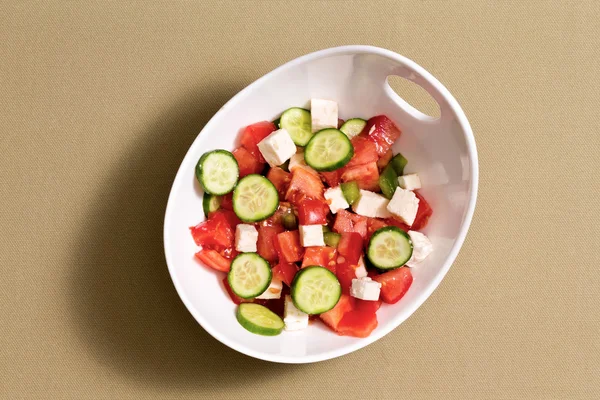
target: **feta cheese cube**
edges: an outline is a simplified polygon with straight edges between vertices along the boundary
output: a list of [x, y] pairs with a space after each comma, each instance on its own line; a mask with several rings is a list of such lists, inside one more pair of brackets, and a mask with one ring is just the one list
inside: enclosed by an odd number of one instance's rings
[[291, 157], [289, 162], [288, 169], [290, 172], [294, 172], [292, 171], [297, 168], [301, 168], [316, 175], [319, 173], [305, 163], [304, 154], [303, 152], [298, 152]]
[[335, 187], [327, 189], [324, 193], [324, 198], [328, 201], [330, 210], [335, 215], [339, 210], [346, 209], [350, 206], [344, 196], [340, 186]]
[[411, 239], [413, 246], [413, 252], [411, 257], [407, 263], [406, 263], [409, 267], [413, 267], [417, 265], [427, 258], [431, 254], [433, 250], [433, 245], [427, 236], [419, 232], [410, 230], [407, 232]]
[[383, 196], [376, 193], [360, 189], [360, 198], [355, 201], [352, 207], [355, 212], [356, 213], [363, 216], [375, 218], [385, 218], [392, 217], [387, 207], [389, 202], [390, 201]]
[[365, 266], [364, 261], [362, 255], [359, 259], [357, 269], [356, 267], [355, 274], [356, 278], [363, 278], [368, 276], [368, 273]]
[[312, 132], [316, 132], [322, 129], [329, 128], [337, 128], [338, 120], [338, 104], [334, 101], [319, 99], [311, 99], [311, 112]]
[[271, 167], [278, 166], [282, 164], [293, 156], [296, 152], [296, 146], [288, 132], [284, 129], [279, 129], [268, 136], [258, 143], [259, 150]]
[[304, 329], [308, 327], [309, 315], [297, 309], [293, 303], [292, 299], [290, 295], [285, 295], [284, 316], [285, 331], [293, 331], [300, 330]]
[[350, 293], [353, 297], [364, 300], [375, 301], [379, 300], [380, 293], [381, 283], [372, 280], [368, 277], [361, 278], [352, 280], [352, 285], [350, 289]]
[[282, 287], [283, 289], [282, 281], [278, 279], [274, 278], [273, 278], [268, 288], [260, 295], [255, 298], [258, 299], [278, 299], [281, 297]]
[[414, 223], [418, 209], [419, 204], [419, 200], [414, 193], [414, 192], [397, 187], [392, 198], [387, 206], [387, 210], [394, 215], [398, 216], [403, 222], [410, 226]]
[[398, 177], [398, 182], [400, 187], [407, 190], [411, 190], [420, 189], [421, 187], [421, 182], [419, 177], [418, 174], [409, 174], [402, 176]]
[[256, 228], [252, 225], [248, 224], [238, 224], [236, 228], [235, 240], [236, 244], [236, 250], [239, 252], [257, 252], [257, 247], [258, 233]]
[[324, 242], [323, 229], [322, 225], [300, 225], [299, 230], [301, 243], [303, 247], [320, 246], [324, 246], [325, 244]]

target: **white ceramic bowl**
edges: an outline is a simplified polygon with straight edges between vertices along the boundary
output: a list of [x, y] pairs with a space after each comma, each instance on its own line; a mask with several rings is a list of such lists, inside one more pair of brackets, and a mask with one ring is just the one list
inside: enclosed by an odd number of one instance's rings
[[[367, 46], [345, 46], [318, 51], [293, 60], [265, 75], [244, 89], [223, 106], [207, 124], [186, 154], [173, 184], [167, 206], [164, 225], [164, 243], [167, 264], [176, 289], [187, 308], [206, 331], [226, 345], [242, 353], [264, 360], [286, 363], [307, 363], [329, 359], [355, 351], [379, 339], [401, 324], [428, 298], [446, 274], [464, 241], [475, 207], [478, 178], [478, 163], [475, 143], [470, 126], [459, 104], [443, 85], [424, 69], [409, 59], [388, 50]], [[403, 134], [394, 146], [394, 152], [400, 151], [409, 159], [408, 172], [418, 172], [424, 185], [422, 192], [433, 208], [434, 213], [425, 231], [435, 245], [435, 251], [421, 266], [413, 269], [414, 282], [402, 300], [394, 305], [384, 305], [378, 312], [379, 325], [368, 338], [340, 337], [319, 323], [312, 324], [303, 332], [285, 332], [275, 337], [264, 337], [252, 334], [239, 325], [235, 317], [235, 307], [222, 286], [222, 274], [201, 265], [193, 258], [197, 248], [190, 234], [189, 227], [203, 220], [202, 193], [193, 174], [198, 159], [204, 152], [219, 148], [234, 150], [241, 127], [258, 121], [275, 119], [284, 109], [295, 106], [307, 106], [311, 98], [333, 99], [339, 103], [340, 118], [360, 117], [365, 118], [385, 113], [402, 129]], [[426, 116], [412, 107], [398, 96], [386, 82], [389, 75], [401, 76], [423, 87], [440, 106], [441, 116], [437, 119]]]

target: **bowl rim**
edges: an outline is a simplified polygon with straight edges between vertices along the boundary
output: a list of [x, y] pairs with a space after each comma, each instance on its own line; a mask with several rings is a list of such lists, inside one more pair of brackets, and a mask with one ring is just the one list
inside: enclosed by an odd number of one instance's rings
[[[279, 363], [297, 364], [318, 362], [339, 357], [368, 346], [394, 330], [408, 318], [429, 298], [448, 272], [465, 240], [475, 209], [478, 187], [479, 171], [477, 150], [471, 127], [461, 107], [445, 86], [421, 66], [406, 57], [387, 49], [366, 45], [347, 45], [319, 50], [299, 57], [285, 63], [254, 81], [228, 100], [212, 117], [199, 133], [189, 148], [179, 167], [171, 188], [166, 206], [163, 229], [163, 242], [165, 258], [172, 281], [181, 300], [192, 315], [205, 331], [225, 345], [243, 354], [262, 360]], [[375, 54], [405, 64], [423, 76], [442, 96], [456, 115], [456, 119], [464, 134], [471, 166], [468, 204], [455, 242], [437, 275], [422, 291], [411, 305], [402, 313], [394, 317], [384, 329], [378, 329], [370, 335], [342, 348], [326, 351], [315, 355], [289, 356], [259, 352], [223, 336], [205, 320], [201, 314], [192, 305], [176, 276], [174, 263], [171, 259], [171, 251], [169, 243], [169, 233], [167, 229], [173, 208], [173, 199], [175, 191], [181, 183], [188, 162], [186, 162], [204, 130], [209, 130], [218, 118], [222, 114], [257, 86], [278, 72], [317, 59], [344, 54]]]

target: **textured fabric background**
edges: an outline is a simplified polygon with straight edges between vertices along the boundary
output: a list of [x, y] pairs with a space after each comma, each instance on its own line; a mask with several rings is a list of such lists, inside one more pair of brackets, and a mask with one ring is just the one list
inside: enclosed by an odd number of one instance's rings
[[[128, 2], [2, 1], [0, 9], [0, 398], [58, 399], [399, 399], [600, 399], [600, 274], [599, 131], [600, 1], [242, 1], [226, 4], [217, 0], [200, 2], [140, 1]], [[444, 83], [461, 103], [473, 127], [479, 150], [481, 175], [478, 205], [470, 232], [455, 265], [432, 297], [406, 323], [378, 342], [346, 357], [312, 365], [277, 365], [251, 359], [226, 348], [203, 331], [184, 308], [171, 283], [162, 253], [162, 220], [168, 192], [177, 167], [195, 136], [225, 101], [249, 83], [284, 62], [311, 51], [336, 45], [361, 43], [385, 47], [416, 60]], [[411, 101], [422, 104], [415, 91], [402, 93]]]

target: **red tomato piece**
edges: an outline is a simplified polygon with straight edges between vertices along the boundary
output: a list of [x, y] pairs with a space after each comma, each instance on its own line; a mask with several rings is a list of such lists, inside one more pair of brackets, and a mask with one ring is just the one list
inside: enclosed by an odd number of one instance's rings
[[229, 221], [223, 212], [215, 212], [210, 215], [208, 219], [195, 226], [190, 228], [193, 237], [196, 244], [204, 247], [219, 246], [224, 248], [233, 247], [234, 241], [234, 234]]
[[381, 156], [377, 162], [377, 165], [380, 170], [384, 169], [389, 163], [393, 157], [393, 153], [391, 149]]
[[356, 309], [345, 314], [337, 326], [337, 334], [344, 336], [350, 336], [364, 338], [369, 336], [372, 331], [376, 328], [378, 324], [377, 317], [375, 312], [358, 310]]
[[213, 212], [209, 214], [209, 219], [212, 218], [216, 217], [217, 214], [221, 214], [227, 221], [233, 232], [235, 235], [235, 230], [238, 224], [242, 223], [240, 219], [237, 216], [232, 210], [224, 209], [220, 209], [218, 210]]
[[352, 280], [356, 278], [356, 272], [355, 272], [357, 265], [354, 265], [345, 260], [345, 256], [338, 255], [337, 259], [336, 272], [335, 272], [341, 286], [342, 292], [343, 293], [348, 295], [350, 291], [352, 284]]
[[369, 301], [355, 298], [354, 301], [354, 308], [358, 311], [375, 314], [381, 306], [382, 302], [382, 300], [373, 301]]
[[234, 303], [238, 305], [242, 303], [252, 302], [252, 299], [244, 299], [236, 295], [232, 290], [228, 282], [227, 275], [223, 280], [223, 284], [225, 289]]
[[385, 220], [385, 222], [389, 225], [395, 226], [406, 232], [411, 229], [410, 226], [407, 225], [399, 219], [395, 217], [390, 217]]
[[343, 125], [345, 121], [342, 119], [338, 118], [338, 122], [337, 129], [340, 129], [342, 125]]
[[221, 201], [220, 205], [221, 209], [223, 209], [233, 211], [233, 205], [232, 200], [233, 192], [228, 193], [228, 194], [221, 196]]
[[248, 126], [244, 129], [241, 135], [241, 145], [245, 148], [261, 163], [265, 163], [265, 161], [257, 146], [260, 141], [261, 141], [276, 129], [275, 125], [271, 122], [267, 121], [263, 121]]
[[336, 273], [337, 250], [333, 248], [324, 246], [325, 247], [309, 247], [305, 249], [305, 251], [302, 263], [302, 268], [309, 266], [316, 265], [324, 267], [330, 270], [331, 272]]
[[374, 143], [365, 136], [359, 136], [354, 137], [351, 141], [354, 148], [354, 154], [352, 158], [348, 164], [346, 164], [345, 168], [349, 168], [354, 166], [376, 162], [378, 161], [379, 157], [377, 153], [377, 149]]
[[371, 237], [375, 231], [384, 227], [388, 226], [388, 224], [383, 220], [382, 220], [375, 218], [368, 218], [367, 223], [367, 232], [366, 241], [370, 240]]
[[307, 171], [302, 168], [295, 168], [292, 174], [292, 178], [288, 189], [286, 193], [285, 199], [297, 206], [303, 199], [308, 198], [316, 199], [325, 203], [325, 200], [323, 196], [324, 186], [319, 176]]
[[303, 257], [304, 253], [304, 249], [300, 243], [299, 233], [298, 229], [293, 231], [286, 231], [278, 234], [277, 237], [280, 258], [287, 262], [294, 262], [301, 261]]
[[363, 252], [363, 237], [359, 233], [355, 232], [343, 232], [337, 247], [338, 253], [346, 259], [340, 262], [345, 262], [354, 265], [358, 264], [359, 259]]
[[319, 200], [307, 198], [301, 201], [298, 205], [298, 217], [300, 225], [323, 225], [327, 224], [327, 216], [329, 213], [329, 208], [326, 204]]
[[208, 249], [203, 249], [195, 254], [195, 257], [201, 261], [204, 264], [216, 270], [226, 272], [230, 271], [230, 266], [231, 262], [220, 254], [216, 250]]
[[287, 285], [290, 286], [298, 270], [297, 264], [289, 263], [282, 261], [272, 269], [273, 277], [279, 279]]
[[384, 302], [392, 304], [396, 303], [403, 297], [410, 287], [413, 281], [412, 275], [408, 267], [402, 267], [376, 276], [372, 278], [373, 280], [382, 283], [381, 292], [381, 298]]
[[345, 210], [341, 210], [337, 213], [333, 229], [333, 230], [339, 233], [346, 232], [355, 232], [360, 234], [363, 238], [363, 239], [367, 237], [367, 217], [361, 216], [350, 212]]
[[278, 224], [272, 225], [260, 224], [258, 227], [258, 233], [257, 250], [258, 254], [264, 258], [272, 264], [276, 263], [279, 256], [275, 244], [277, 241], [277, 235], [284, 231], [284, 227]]
[[411, 228], [413, 230], [420, 230], [424, 228], [427, 224], [430, 218], [433, 213], [433, 211], [431, 207], [424, 197], [417, 192], [415, 192], [416, 197], [419, 198], [419, 205], [416, 217], [414, 222]]
[[284, 198], [291, 180], [291, 174], [278, 167], [274, 167], [269, 170], [267, 175], [267, 179], [273, 183], [279, 194], [280, 199]]
[[345, 168], [342, 174], [341, 179], [343, 182], [356, 181], [360, 189], [378, 192], [380, 191], [379, 182], [379, 172], [376, 161], [370, 163], [358, 165], [349, 168]]
[[240, 178], [250, 174], [257, 174], [261, 172], [264, 167], [264, 163], [262, 163], [245, 148], [244, 147], [240, 147], [233, 151], [233, 155], [236, 159], [238, 163], [239, 169], [239, 174]]
[[346, 313], [353, 309], [353, 305], [352, 298], [346, 294], [342, 294], [338, 302], [334, 308], [324, 313], [320, 314], [321, 320], [331, 328], [334, 330], [336, 330], [340, 322]]
[[320, 175], [323, 181], [330, 187], [334, 187], [339, 185], [340, 181], [340, 170], [335, 170], [337, 171], [325, 172], [320, 172]]
[[395, 141], [402, 135], [400, 130], [391, 119], [384, 115], [379, 115], [368, 120], [366, 126], [361, 134], [366, 134], [369, 139], [376, 145], [378, 156], [383, 156], [391, 147]]

